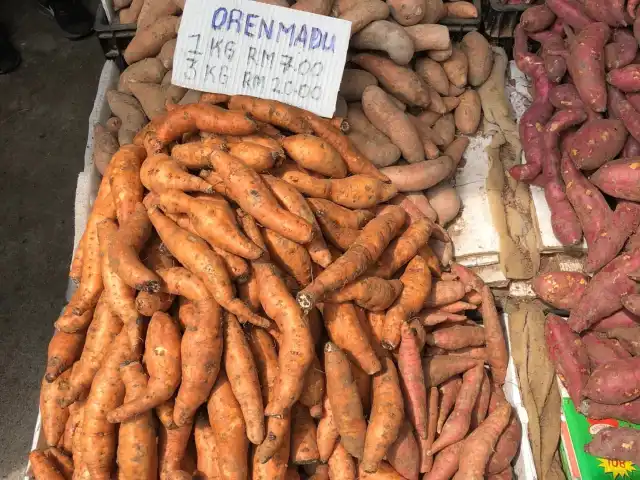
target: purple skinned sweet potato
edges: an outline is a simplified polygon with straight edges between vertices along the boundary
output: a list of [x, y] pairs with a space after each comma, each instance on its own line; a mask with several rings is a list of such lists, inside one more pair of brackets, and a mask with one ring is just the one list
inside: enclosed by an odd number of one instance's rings
[[629, 461], [635, 464], [640, 463], [640, 430], [626, 427], [616, 428], [611, 427], [600, 430], [584, 448], [586, 452], [597, 457], [619, 460]]
[[622, 404], [637, 399], [640, 395], [640, 358], [634, 357], [633, 358], [616, 360], [602, 365], [593, 370], [582, 392], [585, 397], [600, 403], [611, 404]]
[[632, 157], [612, 161], [602, 166], [590, 177], [590, 181], [605, 193], [614, 197], [621, 199], [633, 201], [640, 201], [640, 157]]
[[615, 159], [625, 145], [628, 133], [622, 121], [613, 119], [596, 119], [584, 123], [573, 138], [569, 152], [570, 158], [578, 168], [585, 170], [593, 170], [598, 168], [605, 163], [611, 160]]

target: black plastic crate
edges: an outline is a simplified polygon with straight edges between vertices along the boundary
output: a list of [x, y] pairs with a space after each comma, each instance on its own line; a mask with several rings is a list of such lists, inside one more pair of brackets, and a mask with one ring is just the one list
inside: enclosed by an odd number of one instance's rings
[[122, 70], [127, 66], [124, 60], [123, 53], [136, 33], [136, 24], [121, 24], [117, 23], [109, 24], [107, 17], [102, 4], [99, 4], [95, 19], [94, 28], [97, 37], [101, 45], [105, 58], [116, 61], [117, 66]]

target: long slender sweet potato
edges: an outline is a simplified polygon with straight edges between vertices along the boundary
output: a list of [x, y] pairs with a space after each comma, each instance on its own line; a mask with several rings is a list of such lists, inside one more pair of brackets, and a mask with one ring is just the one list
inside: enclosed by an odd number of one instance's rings
[[306, 310], [310, 310], [315, 304], [326, 292], [337, 289], [356, 278], [366, 270], [371, 264], [377, 260], [404, 223], [406, 219], [406, 215], [400, 207], [391, 206], [388, 211], [372, 220], [363, 228], [359, 237], [343, 255], [315, 278], [313, 282], [298, 293], [297, 298], [299, 304]]
[[454, 376], [441, 384], [439, 388], [441, 394], [441, 398], [437, 417], [437, 432], [440, 433], [445, 422], [453, 408], [454, 407], [456, 398], [462, 383], [462, 379], [458, 376]]
[[568, 323], [574, 331], [581, 332], [600, 320], [610, 315], [621, 308], [622, 304], [620, 299], [622, 295], [636, 292], [636, 284], [626, 276], [640, 267], [640, 252], [636, 251], [618, 256], [593, 277], [583, 296], [584, 300], [577, 305], [571, 312]]
[[336, 222], [342, 227], [357, 229], [361, 228], [375, 216], [367, 210], [355, 210], [343, 207], [328, 200], [313, 198], [307, 199], [310, 208], [317, 217], [326, 217]]
[[414, 163], [410, 165], [395, 165], [381, 169], [382, 172], [390, 178], [393, 184], [401, 192], [413, 192], [427, 189], [437, 184], [452, 174], [455, 169], [455, 166], [452, 159], [447, 156], [441, 156], [435, 159]]
[[328, 342], [325, 346], [325, 371], [327, 375], [327, 392], [336, 425], [341, 437], [341, 442], [349, 454], [359, 459], [363, 458], [363, 454], [365, 446], [365, 435], [367, 427], [357, 389], [354, 383], [347, 357], [335, 344]]
[[221, 372], [214, 386], [207, 405], [209, 419], [213, 433], [218, 459], [218, 466], [222, 477], [239, 480], [248, 477], [248, 458], [249, 442], [247, 437], [241, 408], [233, 393], [225, 372]]
[[379, 464], [385, 456], [389, 447], [396, 441], [404, 420], [404, 404], [396, 368], [392, 360], [388, 357], [384, 357], [381, 361], [382, 365], [382, 370], [373, 376], [373, 399], [372, 408], [366, 434], [363, 457], [360, 467], [366, 472], [371, 473], [377, 471]]
[[460, 441], [446, 447], [436, 455], [432, 469], [422, 478], [425, 480], [447, 480], [451, 479], [458, 469], [460, 457], [464, 441]]
[[460, 462], [458, 471], [454, 477], [455, 480], [476, 479], [480, 479], [484, 478], [486, 467], [490, 457], [493, 453], [496, 444], [498, 439], [509, 423], [512, 407], [506, 402], [493, 411], [482, 424], [465, 439], [460, 456]]
[[333, 451], [337, 446], [337, 441], [339, 437], [339, 434], [328, 397], [326, 395], [323, 400], [323, 412], [317, 427], [317, 442], [319, 453], [320, 462], [327, 462], [331, 456]]
[[522, 427], [519, 419], [516, 413], [512, 410], [510, 419], [506, 428], [500, 436], [494, 448], [494, 452], [489, 458], [486, 469], [488, 474], [496, 474], [510, 467], [512, 461], [519, 449], [522, 435]]
[[[182, 427], [177, 428], [169, 427], [161, 423], [159, 427], [158, 444], [158, 468], [161, 480], [170, 480], [171, 472], [178, 471], [182, 468], [183, 460], [185, 456], [189, 439], [193, 428], [193, 424], [188, 424]], [[169, 419], [173, 419], [173, 408], [170, 404], [166, 414]]]
[[471, 418], [471, 413], [475, 404], [480, 391], [483, 379], [483, 368], [482, 364], [478, 364], [463, 374], [463, 381], [453, 410], [443, 426], [441, 434], [432, 445], [428, 453], [435, 454], [444, 448], [461, 440], [466, 436], [469, 430]]
[[145, 362], [150, 379], [144, 394], [109, 412], [107, 417], [110, 422], [115, 423], [122, 422], [159, 405], [169, 399], [176, 390], [180, 382], [181, 374], [180, 331], [175, 321], [168, 315], [162, 312], [157, 312], [151, 319], [145, 341]]
[[410, 479], [417, 480], [419, 476], [420, 464], [419, 447], [413, 432], [411, 423], [405, 420], [396, 440], [387, 450], [387, 459], [394, 469], [405, 478]]
[[38, 450], [33, 450], [29, 455], [29, 460], [34, 477], [38, 480], [64, 480], [66, 478], [56, 466], [53, 460], [42, 451]]
[[414, 315], [420, 311], [431, 289], [431, 274], [426, 261], [420, 256], [415, 256], [409, 263], [400, 279], [403, 285], [402, 292], [392, 307], [386, 312], [384, 326], [382, 336], [383, 337], [382, 344], [385, 348], [394, 349], [400, 342], [400, 337], [402, 333], [402, 326], [406, 322]]
[[227, 314], [223, 323], [224, 327], [224, 357], [225, 369], [233, 392], [240, 405], [245, 423], [248, 437], [251, 443], [259, 445], [264, 438], [264, 419], [262, 397], [255, 364], [247, 341], [235, 316]]
[[[137, 478], [143, 480], [155, 480], [157, 476], [158, 458], [157, 449], [155, 419], [152, 412], [149, 411], [121, 423], [118, 434], [117, 461], [120, 475], [124, 478]], [[125, 402], [135, 399], [144, 394], [149, 379], [138, 361], [124, 364], [120, 367], [120, 372], [125, 388]]]
[[123, 331], [117, 337], [112, 348], [95, 377], [83, 411], [82, 429], [79, 440], [82, 460], [91, 478], [110, 478], [116, 456], [116, 427], [107, 420], [108, 412], [122, 403], [125, 391], [124, 386], [118, 371], [120, 364], [133, 359], [133, 354], [131, 350], [127, 333]]
[[213, 187], [206, 181], [194, 175], [189, 174], [186, 169], [165, 154], [158, 154], [150, 157], [145, 161], [140, 171], [140, 178], [144, 187], [151, 191], [160, 192], [169, 189], [175, 189], [185, 191], [197, 191], [207, 193], [213, 193]]
[[385, 278], [391, 278], [396, 271], [415, 257], [421, 247], [427, 243], [435, 227], [432, 221], [426, 218], [423, 218], [412, 223], [396, 240], [392, 241], [385, 251], [382, 254], [375, 268], [373, 269], [372, 274]]
[[195, 422], [194, 435], [196, 454], [196, 466], [197, 468], [196, 475], [202, 476], [206, 478], [220, 478], [220, 470], [218, 466], [218, 453], [213, 430], [208, 420], [205, 415], [198, 415]]
[[166, 290], [175, 295], [181, 295], [191, 301], [195, 309], [195, 316], [185, 316], [185, 330], [181, 343], [181, 363], [182, 367], [181, 382], [175, 401], [174, 418], [176, 425], [180, 427], [192, 422], [196, 409], [206, 401], [220, 369], [222, 350], [221, 323], [221, 311], [203, 282], [190, 272], [180, 267], [161, 269], [157, 271], [163, 280]]
[[305, 118], [303, 111], [295, 107], [271, 100], [267, 100], [240, 95], [236, 95], [231, 97], [228, 105], [230, 110], [240, 110], [263, 122], [269, 123], [286, 129], [296, 133], [311, 133], [311, 128]]
[[150, 218], [160, 237], [166, 246], [181, 264], [194, 273], [203, 281], [218, 303], [224, 308], [238, 317], [242, 321], [248, 321], [263, 326], [268, 325], [268, 321], [252, 312], [249, 307], [233, 295], [233, 286], [222, 260], [217, 254], [208, 248], [204, 240], [190, 234], [165, 216], [156, 208], [152, 207], [148, 212]]
[[122, 328], [122, 321], [110, 311], [105, 299], [101, 298], [98, 303], [91, 323], [87, 331], [85, 343], [80, 358], [74, 367], [69, 381], [71, 387], [62, 404], [68, 405], [85, 396], [89, 390], [93, 379], [116, 337]]
[[312, 197], [328, 199], [338, 204], [352, 209], [367, 208], [372, 207], [393, 197], [398, 191], [396, 187], [366, 175], [355, 175], [342, 179], [323, 179], [315, 178], [301, 171], [287, 166], [273, 173], [289, 183], [302, 193]]
[[573, 333], [565, 320], [553, 314], [548, 314], [545, 324], [545, 337], [549, 355], [555, 366], [559, 376], [565, 385], [575, 405], [579, 405], [584, 393], [583, 391], [589, 377], [589, 357], [580, 337]]
[[400, 383], [403, 391], [406, 407], [406, 412], [407, 416], [417, 433], [421, 438], [426, 439], [428, 435], [427, 398], [427, 393], [420, 355], [417, 343], [415, 331], [405, 328], [402, 332], [402, 339], [398, 354], [398, 368], [400, 375]]
[[629, 461], [633, 463], [640, 461], [640, 454], [638, 448], [640, 437], [640, 432], [634, 428], [606, 428], [601, 430], [593, 436], [592, 441], [585, 446], [585, 451], [595, 456], [609, 459]]
[[44, 379], [41, 384], [40, 397], [40, 411], [42, 418], [42, 425], [44, 438], [47, 445], [52, 446], [57, 445], [64, 432], [66, 423], [69, 416], [69, 408], [61, 406], [61, 401], [67, 394], [70, 388], [69, 380], [72, 373], [69, 369], [51, 382]]

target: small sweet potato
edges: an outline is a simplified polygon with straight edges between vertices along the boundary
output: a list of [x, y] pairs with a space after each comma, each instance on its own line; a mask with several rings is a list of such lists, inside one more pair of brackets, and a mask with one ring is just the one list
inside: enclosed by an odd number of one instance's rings
[[141, 82], [160, 84], [167, 69], [158, 58], [145, 58], [127, 67], [120, 76], [118, 83], [118, 91], [129, 94], [133, 93], [130, 88], [130, 84]]
[[405, 30], [414, 43], [415, 51], [436, 50], [445, 50], [451, 47], [451, 43], [449, 31], [447, 27], [443, 25], [431, 24], [417, 24], [419, 25], [405, 26]]
[[425, 83], [432, 87], [441, 95], [447, 96], [449, 93], [449, 87], [450, 83], [447, 74], [441, 65], [441, 64], [427, 57], [421, 57], [416, 60], [415, 69], [416, 72]]
[[583, 170], [593, 170], [614, 159], [620, 153], [626, 142], [628, 135], [623, 123], [619, 120], [609, 119], [596, 119], [587, 122], [580, 128], [572, 138], [569, 147], [569, 156], [577, 167]]
[[573, 332], [565, 320], [553, 314], [548, 314], [545, 324], [545, 338], [549, 355], [556, 368], [558, 374], [565, 385], [575, 405], [579, 405], [583, 397], [586, 383], [589, 379], [589, 357], [580, 337]]
[[613, 31], [611, 42], [605, 46], [605, 60], [606, 68], [609, 70], [625, 67], [633, 62], [636, 56], [638, 49], [638, 45], [637, 41], [633, 35], [628, 29], [620, 28]]
[[169, 40], [176, 37], [180, 22], [180, 17], [169, 15], [158, 19], [146, 30], [138, 31], [124, 52], [125, 61], [130, 65], [140, 60], [157, 55], [160, 51], [163, 45]]
[[456, 127], [462, 134], [469, 135], [474, 135], [478, 129], [482, 115], [482, 110], [480, 97], [476, 91], [471, 88], [459, 97], [459, 106], [455, 109], [454, 118]]

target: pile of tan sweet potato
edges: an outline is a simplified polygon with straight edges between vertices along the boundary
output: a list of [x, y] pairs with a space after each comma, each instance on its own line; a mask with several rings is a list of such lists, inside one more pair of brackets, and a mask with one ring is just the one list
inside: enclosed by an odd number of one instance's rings
[[[389, 203], [398, 190], [341, 132], [342, 118], [328, 120], [280, 103], [248, 97], [207, 94], [197, 103], [170, 107], [119, 148], [108, 163], [70, 274], [79, 287], [55, 324], [42, 385], [40, 407], [46, 450], [31, 452], [31, 466], [36, 479], [106, 478], [141, 479], [223, 478], [294, 479], [303, 474], [315, 479], [415, 479], [425, 472], [424, 479], [512, 478], [511, 464], [520, 444], [520, 422], [501, 391], [509, 356], [491, 290], [468, 269], [440, 257], [427, 244], [432, 236], [447, 243], [446, 232], [426, 216]], [[465, 312], [478, 309], [484, 325], [468, 320]]]
[[[465, 1], [419, 0], [401, 1], [363, 0], [359, 1], [303, 0], [293, 4], [290, 8], [352, 21], [349, 61], [345, 69], [335, 114], [345, 119], [342, 126], [355, 146], [389, 177], [401, 193], [394, 201], [410, 205], [441, 225], [446, 225], [457, 216], [462, 204], [452, 180], [470, 140], [463, 135], [473, 135], [478, 129], [482, 116], [481, 98], [475, 90], [488, 80], [493, 64], [493, 53], [487, 40], [477, 32], [468, 33], [459, 44], [453, 45], [447, 27], [437, 23], [445, 17], [474, 18], [479, 15], [473, 4]], [[172, 0], [135, 0], [129, 4], [116, 2], [122, 24], [137, 21], [137, 33], [123, 55], [129, 66], [123, 73], [116, 91], [109, 92], [108, 99], [111, 109], [123, 124], [96, 125], [97, 151], [96, 164], [102, 170], [117, 148], [116, 135], [121, 146], [131, 142], [133, 136], [146, 122], [166, 113], [166, 104], [187, 104], [197, 102], [202, 94], [171, 85], [171, 69], [183, 3]], [[265, 1], [289, 8], [285, 0]]]

